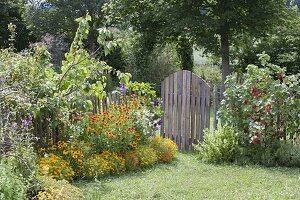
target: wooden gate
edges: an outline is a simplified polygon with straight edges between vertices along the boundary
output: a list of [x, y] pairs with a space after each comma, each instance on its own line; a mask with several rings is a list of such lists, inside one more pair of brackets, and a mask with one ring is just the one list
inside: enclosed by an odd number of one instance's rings
[[209, 128], [210, 124], [210, 86], [201, 78], [189, 71], [183, 70], [175, 73], [166, 78], [162, 83], [161, 90], [164, 114], [162, 118], [161, 135], [171, 139], [176, 142], [180, 150], [184, 150], [187, 151], [192, 149], [192, 143], [196, 143], [203, 140], [204, 133], [203, 132], [205, 128]]

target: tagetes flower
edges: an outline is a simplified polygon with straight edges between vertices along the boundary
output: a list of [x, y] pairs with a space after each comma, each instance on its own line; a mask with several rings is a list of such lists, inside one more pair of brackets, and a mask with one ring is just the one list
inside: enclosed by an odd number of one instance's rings
[[63, 179], [70, 180], [75, 174], [71, 166], [70, 167], [70, 162], [65, 161], [62, 157], [54, 154], [50, 154], [48, 157], [44, 157], [39, 159], [38, 161], [39, 171], [42, 175], [48, 175], [56, 179]]
[[38, 148], [38, 152], [40, 153], [45, 152], [46, 149], [44, 148]]

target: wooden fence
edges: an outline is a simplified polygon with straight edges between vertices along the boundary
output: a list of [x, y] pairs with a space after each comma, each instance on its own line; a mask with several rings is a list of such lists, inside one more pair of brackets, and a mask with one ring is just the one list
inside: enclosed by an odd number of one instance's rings
[[192, 144], [203, 140], [204, 133], [204, 129], [210, 127], [210, 86], [202, 79], [191, 72], [185, 70], [183, 71], [179, 71], [169, 76], [162, 82], [161, 93], [162, 97], [164, 114], [162, 118], [162, 122], [161, 135], [164, 137], [168, 137], [176, 142], [180, 150], [184, 150], [187, 151], [192, 149]]
[[[36, 146], [47, 146], [48, 141], [51, 139], [54, 143], [58, 142], [59, 129], [59, 125], [51, 126], [51, 123], [56, 116], [42, 112], [34, 118], [32, 118], [33, 127], [32, 131], [35, 137], [39, 138]], [[93, 106], [91, 112], [94, 114], [96, 114], [108, 111], [108, 110], [111, 105], [124, 103], [127, 104], [126, 90], [120, 92], [116, 92], [108, 93], [106, 97], [104, 97], [101, 101], [98, 97], [94, 96], [82, 97], [91, 101]], [[16, 123], [17, 127], [22, 127], [22, 122], [24, 119], [24, 115], [16, 113], [14, 114], [11, 113], [10, 108], [4, 107], [0, 105], [0, 134], [8, 134], [9, 130], [6, 126], [12, 123]]]
[[[217, 124], [217, 118], [216, 116], [219, 105], [221, 92], [218, 87], [214, 86], [213, 91], [205, 81], [189, 71], [179, 71], [173, 74], [172, 74], [163, 81], [161, 87], [161, 94], [163, 103], [162, 108], [164, 113], [162, 119], [161, 132], [161, 136], [170, 138], [176, 142], [180, 150], [192, 150], [192, 144], [203, 141], [204, 135], [204, 129], [212, 127], [216, 128]], [[46, 146], [49, 139], [52, 139], [55, 144], [58, 140], [59, 130], [58, 126], [51, 126], [54, 117], [58, 117], [46, 114], [42, 114], [33, 119], [33, 131], [35, 136], [39, 138], [37, 146]], [[83, 97], [91, 101], [93, 106], [91, 112], [96, 114], [108, 111], [108, 110], [111, 105], [123, 103], [127, 104], [128, 96], [126, 96], [127, 93], [132, 94], [131, 91], [122, 90], [121, 92], [108, 93], [106, 97], [101, 100], [95, 96]], [[4, 131], [2, 128], [6, 122], [4, 118], [1, 117], [1, 115], [10, 110], [2, 108], [0, 110], [0, 131]], [[19, 124], [22, 120], [22, 116], [16, 114], [16, 122]], [[213, 115], [213, 121], [210, 120], [211, 114]], [[213, 110], [211, 107], [213, 104]]]

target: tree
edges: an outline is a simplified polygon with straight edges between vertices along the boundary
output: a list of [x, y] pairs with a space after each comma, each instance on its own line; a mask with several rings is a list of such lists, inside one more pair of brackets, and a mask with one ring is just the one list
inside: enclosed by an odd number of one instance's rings
[[67, 39], [70, 41], [74, 36], [76, 32], [77, 26], [75, 19], [84, 16], [88, 12], [92, 16], [92, 20], [90, 23], [91, 28], [90, 33], [88, 39], [88, 47], [91, 53], [95, 50], [95, 46], [98, 32], [97, 29], [103, 26], [104, 22], [103, 18], [102, 7], [104, 0], [67, 0], [63, 1], [59, 0], [47, 0], [43, 1], [32, 1], [28, 5], [26, 11], [25, 18], [30, 27], [40, 39], [43, 36], [47, 33], [54, 35], [66, 34]]
[[[247, 34], [258, 37], [263, 35], [270, 31], [274, 24], [277, 24], [282, 19], [285, 9], [284, 1], [280, 0], [253, 0], [249, 1], [229, 0], [203, 0], [202, 5], [194, 9], [200, 10], [201, 17], [207, 28], [204, 32], [204, 38], [202, 33], [198, 34], [198, 31], [194, 36], [198, 39], [197, 43], [214, 53], [217, 53], [215, 49], [219, 49], [222, 60], [222, 75], [223, 91], [224, 89], [224, 82], [227, 76], [230, 72], [230, 46], [235, 45], [235, 41], [238, 41], [240, 36]], [[214, 42], [219, 39], [219, 43], [210, 44]]]
[[4, 48], [8, 47], [9, 43], [8, 38], [9, 40], [9, 35], [8, 24], [12, 23], [12, 24], [16, 25], [16, 30], [15, 46], [17, 50], [21, 50], [28, 46], [29, 42], [33, 40], [33, 38], [30, 34], [30, 32], [26, 27], [26, 25], [22, 17], [22, 15], [24, 11], [25, 1], [23, 0], [1, 0], [0, 3], [0, 48]]
[[258, 37], [258, 38], [248, 35], [244, 35], [237, 46], [233, 48], [233, 52], [234, 58], [237, 62], [238, 68], [245, 67], [248, 63], [259, 64], [257, 58], [257, 54], [264, 52], [271, 56], [271, 62], [277, 65], [282, 66], [287, 68], [287, 74], [291, 74], [300, 72], [300, 37], [299, 39], [300, 31], [300, 13], [298, 9], [290, 9], [282, 23], [274, 27], [274, 31], [270, 32], [263, 37]]
[[[97, 39], [99, 31], [98, 29], [105, 26], [105, 17], [102, 11], [102, 7], [106, 0], [63, 0], [65, 1], [57, 0], [30, 0], [26, 8], [25, 19], [30, 29], [32, 30], [39, 40], [45, 40], [46, 35], [46, 39], [53, 38], [57, 39], [60, 38], [60, 42], [64, 47], [66, 42], [69, 46], [75, 35], [77, 28], [77, 23], [74, 19], [84, 16], [88, 13], [91, 17], [91, 21], [89, 22], [90, 28], [89, 34], [87, 39], [87, 43], [85, 46], [89, 51], [90, 53], [95, 51], [98, 47]], [[95, 56], [101, 60], [105, 60], [109, 65], [113, 65], [116, 69], [121, 70], [123, 69], [123, 64], [120, 52], [121, 48], [117, 47], [110, 55], [106, 55], [103, 48], [99, 50]], [[49, 50], [55, 53], [53, 57], [59, 58], [56, 66], [60, 66], [61, 57], [65, 52], [65, 48], [61, 48], [52, 44], [47, 45]], [[121, 60], [120, 62], [116, 62], [117, 60]], [[52, 51], [54, 47], [56, 50]], [[52, 42], [48, 40], [47, 42]]]
[[[184, 24], [186, 23], [185, 12], [191, 5], [184, 0], [178, 1], [157, 1], [155, 2], [150, 0], [142, 1], [120, 0], [113, 0], [115, 1], [110, 1], [106, 8], [107, 12], [109, 15], [109, 22], [122, 28], [126, 29], [131, 28], [141, 34], [140, 41], [139, 43], [141, 51], [138, 56], [141, 63], [139, 65], [141, 69], [140, 71], [146, 71], [142, 68], [147, 68], [147, 56], [151, 54], [156, 44], [172, 43], [176, 43], [178, 57], [180, 58], [180, 65], [182, 69], [191, 70], [193, 69], [193, 42], [189, 34], [185, 29]], [[185, 10], [181, 8], [185, 6]]]
[[187, 1], [181, 0], [175, 0], [169, 1], [163, 0], [156, 2], [149, 0], [140, 1], [120, 0], [111, 1], [110, 7], [113, 15], [117, 16], [118, 19], [126, 20], [133, 27], [141, 32], [156, 33], [164, 38], [173, 38], [182, 35], [193, 39], [195, 43], [209, 51], [222, 56], [222, 82], [224, 83], [226, 77], [229, 73], [230, 55], [230, 47], [238, 37], [246, 33], [257, 36], [262, 35], [269, 31], [273, 24], [278, 23], [284, 11], [285, 2], [282, 0], [248, 0], [244, 1], [234, 0], [191, 0]]

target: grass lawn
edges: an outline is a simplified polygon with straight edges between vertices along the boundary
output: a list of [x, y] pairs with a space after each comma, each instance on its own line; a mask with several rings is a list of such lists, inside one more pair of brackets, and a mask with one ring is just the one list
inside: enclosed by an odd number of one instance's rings
[[202, 163], [196, 159], [196, 155], [178, 153], [176, 159], [172, 164], [164, 165], [159, 165], [151, 169], [135, 173], [132, 173], [118, 177], [105, 178], [95, 182], [77, 182], [76, 185], [82, 189], [87, 199], [129, 199], [218, 199], [300, 199], [300, 168], [267, 168], [255, 166], [247, 167], [220, 165], [211, 165]]

